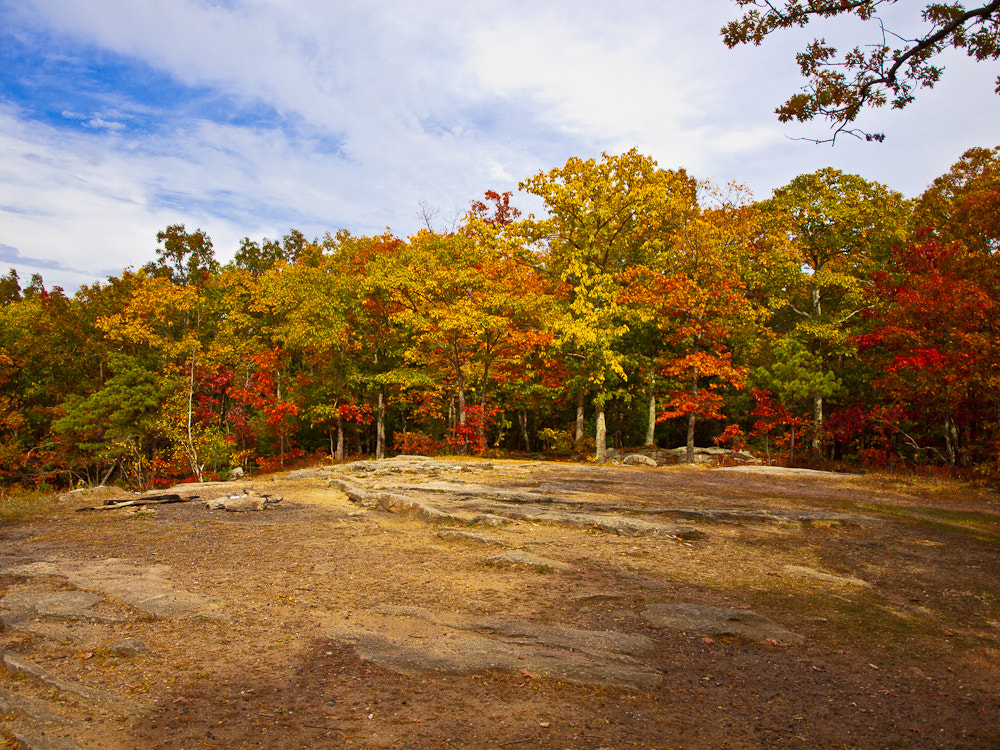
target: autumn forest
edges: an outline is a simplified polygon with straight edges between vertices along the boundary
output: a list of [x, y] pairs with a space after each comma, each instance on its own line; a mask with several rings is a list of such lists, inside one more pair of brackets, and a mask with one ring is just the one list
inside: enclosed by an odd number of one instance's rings
[[310, 240], [294, 229], [279, 240], [245, 238], [231, 263], [220, 264], [206, 233], [174, 224], [157, 235], [156, 261], [67, 294], [36, 276], [23, 285], [14, 270], [0, 278], [0, 481], [56, 486], [112, 481], [138, 490], [188, 478], [211, 479], [240, 467], [250, 472], [274, 471], [314, 457], [416, 453], [577, 456], [604, 462], [609, 448], [688, 446], [741, 447], [772, 463], [831, 467], [934, 467], [995, 480], [1000, 476], [1000, 153], [1000, 147], [972, 149], [913, 201], [883, 185], [828, 168], [797, 177], [762, 201], [737, 185], [720, 185], [659, 166], [636, 151], [568, 163], [525, 179], [519, 188], [544, 202], [543, 216], [524, 216], [511, 193], [487, 192], [453, 228], [427, 228], [408, 238], [332, 233]]

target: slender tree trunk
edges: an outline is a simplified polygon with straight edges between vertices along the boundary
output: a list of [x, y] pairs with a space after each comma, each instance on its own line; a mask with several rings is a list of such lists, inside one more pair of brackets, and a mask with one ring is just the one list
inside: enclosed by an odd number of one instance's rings
[[186, 446], [192, 468], [197, 477], [199, 482], [203, 482], [203, 475], [196, 448], [193, 437], [193, 396], [195, 372], [195, 358], [192, 354], [190, 370], [187, 412], [187, 423]]
[[337, 424], [336, 460], [344, 460], [344, 435], [343, 420], [338, 418]]
[[[823, 420], [823, 399], [821, 395], [815, 394], [813, 397], [813, 430], [812, 449], [814, 453], [818, 454], [820, 450], [822, 442]], [[814, 320], [819, 320], [822, 315], [821, 289], [817, 286], [813, 286], [811, 291], [812, 295], [813, 309], [813, 314]], [[821, 357], [819, 362], [823, 363]]]
[[823, 421], [823, 397], [817, 394], [813, 396], [813, 413], [814, 433], [812, 441], [812, 446], [813, 452], [818, 454], [822, 445]]
[[598, 464], [602, 464], [606, 462], [607, 458], [605, 409], [602, 396], [600, 394], [595, 401], [596, 421], [596, 460]]
[[377, 409], [377, 423], [376, 428], [377, 432], [376, 445], [376, 459], [385, 459], [385, 439], [386, 435], [385, 424], [385, 389], [384, 385], [380, 385], [378, 394]]
[[788, 466], [793, 468], [794, 464], [795, 440], [796, 434], [796, 430], [793, 424], [791, 432], [789, 459]]
[[489, 363], [484, 363], [483, 374], [483, 379], [480, 400], [480, 421], [477, 430], [478, 437], [484, 441], [483, 443], [485, 446], [486, 412], [487, 390], [486, 386], [488, 377]]
[[457, 380], [458, 417], [458, 422], [460, 426], [465, 426], [467, 419], [465, 387], [464, 377], [459, 369]]
[[530, 452], [530, 444], [528, 432], [528, 418], [527, 411], [522, 411], [519, 416], [519, 419], [524, 447], [526, 452]]
[[954, 421], [949, 414], [945, 420], [944, 432], [946, 449], [948, 460], [948, 464], [950, 469], [954, 470], [957, 457], [956, 446], [958, 434]]
[[574, 440], [578, 443], [584, 438], [584, 409], [585, 393], [583, 389], [578, 391], [577, 400], [575, 434]]
[[694, 443], [696, 422], [697, 418], [696, 413], [692, 411], [688, 416], [688, 420], [686, 444], [686, 463], [692, 464], [695, 462]]
[[[283, 419], [278, 428], [279, 436], [279, 462], [282, 469], [284, 468], [285, 444], [285, 424]], [[276, 372], [276, 397], [279, 404], [282, 399], [282, 384], [281, 373], [280, 370]]]
[[[692, 464], [695, 462], [694, 453], [695, 430], [697, 418], [696, 410], [692, 410], [688, 418], [688, 424], [686, 444], [686, 462]], [[699, 392], [698, 381], [698, 371], [696, 367], [691, 388], [691, 395], [696, 398]]]
[[648, 447], [655, 445], [656, 406], [656, 397], [654, 393], [650, 394], [648, 413], [648, 420], [646, 436], [644, 445]]

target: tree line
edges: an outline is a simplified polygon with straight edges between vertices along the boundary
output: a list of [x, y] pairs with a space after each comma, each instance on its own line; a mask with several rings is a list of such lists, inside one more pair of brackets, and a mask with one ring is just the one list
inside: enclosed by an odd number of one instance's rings
[[244, 238], [232, 261], [221, 265], [205, 232], [174, 225], [157, 234], [156, 260], [68, 294], [35, 276], [23, 289], [14, 270], [0, 278], [0, 476], [9, 481], [66, 485], [113, 480], [133, 487], [223, 475], [234, 467], [269, 472], [309, 455], [518, 452], [587, 455], [604, 462], [609, 447], [686, 445], [689, 461], [696, 445], [748, 446], [770, 462], [934, 465], [1000, 475], [1000, 152], [1000, 148], [973, 148], [914, 201], [878, 183], [828, 168], [797, 177], [762, 201], [737, 185], [719, 185], [665, 168], [637, 151], [579, 160], [523, 180], [519, 188], [543, 200], [545, 215], [524, 217], [508, 193], [487, 192], [452, 231], [424, 229], [411, 236], [358, 236], [342, 230], [311, 241], [294, 229], [279, 240]]

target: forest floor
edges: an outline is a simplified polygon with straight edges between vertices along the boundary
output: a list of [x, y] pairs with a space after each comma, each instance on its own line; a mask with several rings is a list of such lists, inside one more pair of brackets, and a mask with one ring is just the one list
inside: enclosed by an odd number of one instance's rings
[[[539, 462], [396, 459], [352, 464], [173, 490], [198, 501], [79, 512], [126, 493], [85, 491], [65, 495], [55, 511], [0, 526], [0, 745], [47, 750], [149, 748], [543, 748], [588, 750], [638, 748], [998, 748], [1000, 732], [1000, 494], [951, 480], [673, 467], [598, 466]], [[249, 488], [284, 500], [258, 512], [209, 511], [203, 501]]]

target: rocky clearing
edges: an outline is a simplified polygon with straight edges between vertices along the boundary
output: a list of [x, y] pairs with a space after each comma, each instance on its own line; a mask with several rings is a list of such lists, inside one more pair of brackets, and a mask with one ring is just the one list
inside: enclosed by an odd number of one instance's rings
[[[438, 460], [406, 457], [333, 466], [215, 485], [185, 485], [171, 490], [198, 501], [76, 512], [126, 493], [87, 491], [67, 495], [58, 514], [0, 528], [0, 745], [47, 750], [83, 748], [575, 748], [997, 748], [1000, 740], [1000, 496], [954, 482], [892, 481], [817, 472]], [[284, 500], [255, 513], [207, 509], [205, 501], [249, 488]]]

